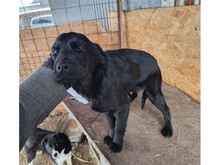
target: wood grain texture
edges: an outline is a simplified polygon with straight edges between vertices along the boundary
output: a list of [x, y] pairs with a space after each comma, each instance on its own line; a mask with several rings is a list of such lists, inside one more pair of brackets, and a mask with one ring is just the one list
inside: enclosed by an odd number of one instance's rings
[[190, 96], [190, 97], [199, 102], [200, 100], [200, 4], [195, 6], [189, 6], [169, 8], [145, 9], [139, 10], [135, 10], [131, 12], [126, 12], [127, 42], [129, 48], [134, 48], [146, 51], [152, 54], [157, 59], [162, 71], [163, 80], [168, 83], [175, 86]]

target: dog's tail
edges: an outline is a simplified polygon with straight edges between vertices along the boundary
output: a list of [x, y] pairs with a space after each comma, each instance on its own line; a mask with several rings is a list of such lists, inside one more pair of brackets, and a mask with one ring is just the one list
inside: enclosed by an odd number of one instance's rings
[[147, 97], [146, 91], [144, 90], [142, 94], [141, 105], [141, 109], [143, 110]]
[[[142, 94], [141, 106], [142, 110], [143, 110], [145, 103], [145, 102], [147, 98], [147, 94], [146, 96], [145, 89]], [[128, 95], [129, 99], [130, 97], [130, 102], [131, 102], [138, 96], [137, 93], [138, 92], [131, 91]]]

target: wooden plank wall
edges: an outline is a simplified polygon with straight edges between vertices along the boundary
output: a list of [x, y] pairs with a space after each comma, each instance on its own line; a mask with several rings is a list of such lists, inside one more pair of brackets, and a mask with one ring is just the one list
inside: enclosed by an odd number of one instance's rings
[[167, 8], [147, 9], [135, 10], [125, 13], [126, 32], [127, 46], [130, 48], [134, 48], [146, 51], [152, 54], [157, 59], [162, 71], [163, 80], [169, 84], [175, 86], [186, 93], [193, 99], [200, 102], [200, 5], [193, 5], [189, 6]]

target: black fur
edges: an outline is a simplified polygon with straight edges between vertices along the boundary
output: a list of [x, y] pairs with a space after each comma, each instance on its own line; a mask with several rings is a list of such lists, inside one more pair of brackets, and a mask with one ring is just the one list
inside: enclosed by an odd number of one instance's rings
[[110, 129], [109, 134], [104, 138], [104, 142], [109, 145], [112, 152], [120, 152], [123, 145], [123, 139], [126, 127], [128, 115], [129, 115], [129, 105], [137, 96], [138, 91], [143, 90], [141, 106], [142, 110], [144, 108], [145, 100], [148, 98], [162, 113], [164, 117], [164, 127], [161, 132], [164, 137], [171, 137], [173, 132], [172, 128], [170, 111], [166, 103], [161, 89], [162, 81], [161, 72], [156, 60], [152, 55], [143, 51], [130, 49], [122, 49], [103, 52], [99, 45], [92, 42], [84, 35], [79, 33], [69, 32], [71, 33], [64, 33], [58, 36], [52, 47], [52, 51], [51, 56], [54, 62], [55, 79], [59, 82], [62, 82], [67, 88], [72, 87], [80, 94], [88, 100], [91, 108], [96, 111], [105, 113]]

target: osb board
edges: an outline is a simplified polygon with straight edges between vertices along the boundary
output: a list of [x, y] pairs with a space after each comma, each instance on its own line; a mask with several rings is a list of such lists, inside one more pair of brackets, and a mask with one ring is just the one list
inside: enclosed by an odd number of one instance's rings
[[[107, 31], [103, 28], [99, 22], [95, 21], [86, 21], [84, 22], [80, 22], [53, 26], [41, 28], [30, 29], [20, 30], [19, 33], [20, 38], [19, 43], [19, 62], [20, 66], [19, 71], [20, 75], [19, 79], [20, 83], [22, 81], [44, 62], [46, 58], [48, 58], [50, 54], [50, 50], [56, 38], [59, 34], [72, 31], [85, 34], [91, 41], [99, 44], [102, 48], [104, 50], [118, 49], [118, 31], [114, 28]], [[110, 17], [109, 21], [113, 22], [115, 15]]]
[[175, 86], [189, 95], [193, 99], [200, 102], [200, 5], [196, 6], [189, 6], [170, 8], [144, 9], [140, 10], [136, 10], [129, 12], [125, 13], [127, 32], [127, 43], [129, 48], [134, 48], [143, 50], [148, 52], [152, 54], [157, 59], [162, 71], [163, 80], [168, 83]]

